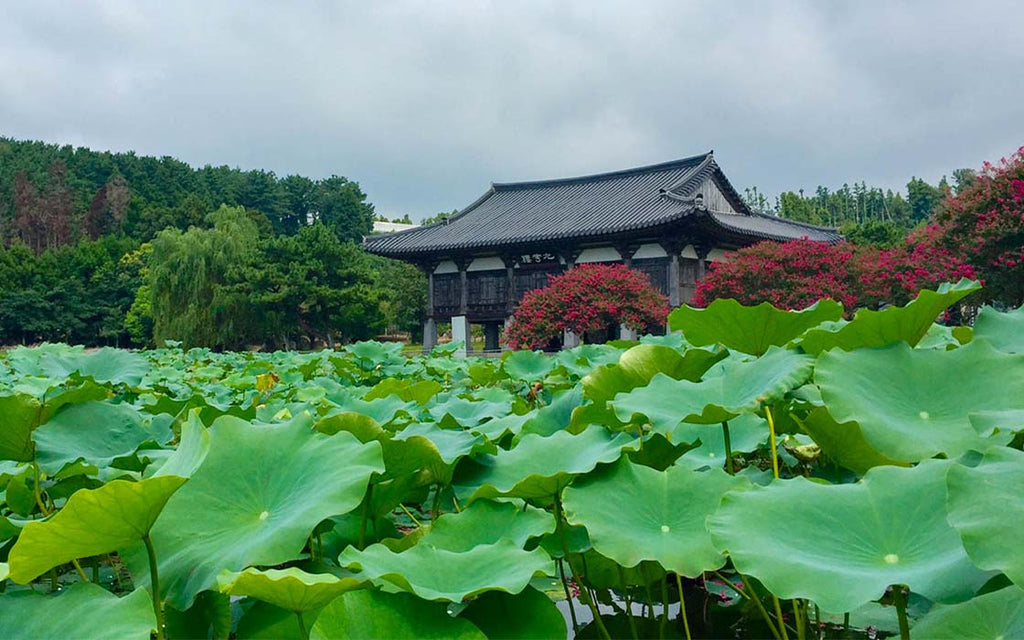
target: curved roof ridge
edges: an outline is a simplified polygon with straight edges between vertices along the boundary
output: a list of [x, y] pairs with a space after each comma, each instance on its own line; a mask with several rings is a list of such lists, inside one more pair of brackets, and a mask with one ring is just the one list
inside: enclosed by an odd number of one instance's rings
[[585, 182], [592, 182], [623, 177], [631, 175], [676, 168], [702, 162], [713, 154], [713, 149], [705, 153], [680, 159], [608, 172], [603, 172], [579, 176], [553, 179], [499, 183], [492, 181], [491, 186], [495, 191], [533, 188], [563, 185]]
[[838, 228], [819, 225], [794, 220], [775, 215], [771, 215], [759, 212], [752, 211], [752, 215], [775, 220], [782, 221], [788, 224], [815, 230], [830, 232], [838, 232]]

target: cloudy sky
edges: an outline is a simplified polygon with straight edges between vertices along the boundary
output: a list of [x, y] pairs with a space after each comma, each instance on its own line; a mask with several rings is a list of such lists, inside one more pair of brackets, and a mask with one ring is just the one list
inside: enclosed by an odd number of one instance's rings
[[337, 174], [359, 181], [381, 213], [417, 217], [468, 205], [493, 181], [550, 178], [611, 170], [694, 155], [711, 148], [735, 185], [769, 192], [862, 180], [899, 188], [914, 174], [935, 182], [944, 173], [1009, 154], [1024, 142], [1024, 4], [1017, 1], [837, 2], [661, 2], [650, 1], [510, 2], [256, 2], [55, 2], [0, 0], [0, 135], [181, 158], [194, 165], [219, 164], [320, 177]]

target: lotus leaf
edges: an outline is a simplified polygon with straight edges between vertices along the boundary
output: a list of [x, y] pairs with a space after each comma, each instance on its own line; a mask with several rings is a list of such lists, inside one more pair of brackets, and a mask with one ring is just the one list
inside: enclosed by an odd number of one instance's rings
[[913, 468], [882, 466], [871, 469], [859, 484], [825, 485], [799, 477], [742, 492], [727, 493], [718, 512], [708, 518], [708, 526], [719, 549], [728, 553], [739, 572], [755, 577], [780, 598], [808, 598], [827, 611], [849, 611], [882, 596], [889, 585], [906, 584], [914, 592], [936, 601], [953, 602], [971, 597], [987, 577], [970, 562], [956, 532], [947, 524], [945, 514], [947, 461], [926, 461]]
[[575, 436], [563, 431], [550, 436], [526, 435], [511, 451], [499, 450], [495, 456], [485, 456], [480, 459], [481, 469], [458, 483], [470, 502], [479, 498], [512, 497], [539, 500], [549, 500], [571, 482], [574, 476], [593, 470], [598, 464], [612, 462], [620, 457], [624, 448], [637, 449], [638, 439], [624, 433], [613, 435], [603, 428], [596, 425]]
[[[699, 441], [699, 445], [684, 452], [681, 459], [681, 463], [691, 468], [698, 469], [705, 466], [722, 467], [725, 463], [726, 453], [723, 430], [720, 425], [711, 425], [687, 423], [680, 423], [669, 435], [670, 442], [679, 443], [694, 443]], [[730, 448], [733, 453], [751, 452], [768, 441], [769, 431], [766, 420], [754, 414], [744, 414], [728, 421], [730, 436]]]
[[1024, 637], [1024, 590], [1018, 587], [1010, 586], [994, 592], [982, 595], [963, 603], [945, 606], [941, 605], [935, 607], [911, 628], [913, 638], [955, 638], [959, 640], [976, 640], [1008, 639]]
[[173, 436], [165, 420], [145, 416], [129, 405], [94, 401], [84, 403], [65, 406], [52, 418], [32, 433], [37, 447], [36, 457], [41, 468], [49, 473], [56, 473], [64, 465], [80, 459], [99, 467], [109, 466], [115, 458], [131, 454], [146, 441], [166, 442]]
[[642, 344], [625, 351], [617, 362], [594, 369], [581, 381], [585, 397], [598, 403], [602, 403], [612, 399], [616, 394], [646, 385], [656, 374], [661, 373], [678, 380], [686, 380], [697, 382], [709, 367], [726, 355], [725, 351], [714, 352], [702, 349], [689, 349], [682, 353], [670, 347], [652, 344]]
[[421, 405], [427, 404], [443, 388], [441, 384], [433, 380], [422, 380], [387, 378], [372, 388], [363, 398], [368, 401], [393, 395], [397, 396], [404, 402], [415, 402]]
[[0, 626], [5, 640], [37, 640], [41, 638], [64, 638], [108, 640], [114, 638], [148, 640], [156, 625], [152, 602], [146, 590], [140, 588], [121, 598], [94, 584], [80, 583], [55, 596], [46, 596], [30, 591], [11, 592], [0, 595]]
[[661, 472], [623, 460], [602, 471], [587, 477], [565, 490], [564, 501], [566, 517], [571, 524], [581, 524], [587, 528], [593, 549], [627, 568], [634, 567], [644, 560], [657, 561], [667, 570], [690, 577], [724, 566], [725, 558], [715, 547], [705, 525], [705, 518], [716, 511], [726, 491], [740, 491], [750, 486], [746, 480], [728, 475], [719, 468], [700, 472], [676, 465]]
[[540, 352], [526, 351], [516, 351], [505, 354], [502, 361], [502, 368], [510, 378], [530, 383], [543, 380], [552, 370], [558, 364], [556, 360], [547, 356]]
[[533, 588], [528, 588], [519, 594], [513, 595], [500, 592], [487, 592], [478, 598], [463, 612], [462, 617], [472, 622], [491, 639], [554, 640], [565, 640], [567, 631], [565, 619], [550, 598]]
[[445, 401], [435, 404], [427, 409], [437, 422], [441, 422], [446, 418], [453, 420], [457, 425], [469, 428], [474, 427], [488, 419], [505, 415], [511, 411], [511, 401], [476, 401], [458, 397], [452, 397]]
[[957, 465], [950, 468], [948, 478], [948, 521], [958, 532], [971, 559], [981, 568], [1001, 570], [1019, 586], [1024, 586], [1024, 555], [1020, 548], [1020, 533], [1024, 527], [1024, 496], [1020, 490], [1024, 485], [1024, 452], [1002, 447], [989, 450], [979, 465], [973, 468]]
[[547, 554], [539, 549], [527, 552], [512, 540], [503, 540], [494, 544], [478, 545], [467, 551], [459, 552], [438, 548], [423, 541], [400, 553], [396, 553], [383, 544], [374, 544], [361, 551], [353, 547], [346, 549], [339, 558], [339, 565], [357, 571], [356, 577], [385, 581], [426, 600], [443, 600], [458, 602], [487, 591], [497, 590], [515, 594], [523, 590], [535, 575], [554, 575], [554, 563]]
[[310, 640], [485, 640], [486, 636], [466, 618], [449, 616], [443, 604], [425, 601], [405, 593], [391, 594], [363, 590], [346, 593], [334, 600], [322, 610], [310, 632]]
[[27, 522], [11, 551], [9, 559], [12, 581], [27, 583], [53, 567], [78, 558], [89, 557], [114, 551], [137, 542], [147, 535], [171, 495], [180, 488], [187, 479], [174, 476], [163, 476], [136, 482], [115, 480], [95, 490], [82, 490], [73, 494], [64, 507], [47, 522]]
[[496, 502], [489, 500], [478, 500], [459, 513], [441, 515], [423, 537], [422, 542], [451, 551], [468, 551], [480, 544], [493, 544], [503, 540], [511, 540], [521, 547], [525, 545], [528, 539], [555, 531], [555, 522], [551, 513], [531, 506], [520, 508], [510, 502]]
[[251, 568], [239, 573], [224, 571], [217, 577], [220, 592], [233, 596], [249, 596], [293, 612], [299, 613], [323, 607], [340, 594], [360, 588], [365, 582], [354, 578], [340, 578], [331, 574], [311, 574], [295, 567], [284, 569], [274, 569], [262, 570]]
[[865, 439], [860, 427], [856, 422], [837, 423], [824, 407], [816, 407], [809, 412], [804, 420], [800, 421], [801, 426], [819, 446], [824, 454], [832, 458], [838, 464], [859, 474], [863, 474], [873, 467], [883, 465], [906, 465], [878, 452]]
[[682, 421], [710, 424], [715, 424], [732, 419], [741, 414], [758, 411], [764, 404], [783, 397], [785, 393], [803, 384], [810, 376], [814, 363], [813, 358], [793, 351], [772, 347], [765, 355], [757, 359], [730, 358], [718, 364], [699, 382], [675, 380], [663, 374], [656, 375], [647, 386], [617, 395], [611, 403], [620, 420], [629, 421], [636, 415], [646, 416], [657, 433], [669, 434]]
[[[348, 433], [326, 436], [311, 430], [312, 419], [306, 414], [279, 425], [256, 425], [233, 419], [219, 419], [210, 428], [210, 451], [187, 484], [167, 504], [151, 533], [160, 563], [161, 581], [168, 602], [180, 610], [186, 609], [199, 591], [213, 587], [221, 570], [239, 571], [250, 565], [273, 565], [297, 558], [314, 526], [332, 515], [346, 513], [360, 504], [372, 473], [384, 471], [379, 444], [372, 442], [364, 444]], [[145, 556], [137, 547], [128, 559], [137, 583], [145, 580]]]
[[9, 567], [8, 563], [0, 563], [0, 582], [6, 579], [9, 575]]
[[807, 352], [815, 355], [830, 349], [837, 348], [848, 351], [862, 348], [881, 347], [902, 341], [912, 347], [917, 345], [936, 319], [944, 310], [980, 288], [980, 283], [965, 279], [955, 284], [943, 283], [936, 291], [922, 290], [915, 299], [903, 307], [892, 307], [879, 311], [864, 309], [858, 310], [852, 321], [808, 330], [799, 341], [799, 345]]
[[1000, 312], [990, 307], [984, 307], [979, 314], [974, 324], [974, 337], [990, 341], [998, 350], [1010, 353], [1024, 353], [1024, 305], [1015, 310], [1006, 312]]
[[[982, 449], [993, 441], [983, 439], [971, 424], [967, 414], [979, 411], [1024, 410], [1024, 355], [1001, 354], [985, 341], [974, 341], [953, 351], [915, 350], [901, 343], [880, 349], [866, 349], [849, 352], [833, 351], [820, 356], [814, 375], [830, 413], [838, 423], [857, 422], [866, 441], [880, 453], [896, 460], [914, 462], [943, 453], [953, 458], [972, 448]], [[1013, 434], [1005, 432], [996, 443], [1007, 443]]]
[[212, 591], [204, 591], [198, 595], [191, 607], [183, 612], [168, 606], [164, 606], [166, 636], [174, 640], [185, 638], [209, 638], [220, 639], [229, 637], [232, 629], [231, 597], [221, 593]]
[[778, 309], [767, 302], [754, 306], [745, 306], [733, 299], [715, 299], [707, 308], [699, 309], [684, 305], [669, 314], [669, 327], [673, 330], [681, 330], [686, 340], [691, 344], [699, 346], [721, 344], [730, 349], [753, 355], [763, 355], [771, 346], [784, 346], [811, 328], [827, 321], [838, 321], [843, 315], [843, 305], [831, 299], [824, 299], [803, 310], [795, 311]]
[[44, 375], [56, 380], [63, 380], [76, 373], [83, 377], [89, 377], [99, 383], [126, 384], [131, 387], [138, 386], [150, 367], [149, 362], [141, 355], [128, 351], [106, 347], [91, 353], [65, 348], [63, 350], [44, 353], [34, 364], [29, 365], [24, 361], [15, 365], [22, 373], [33, 375]]
[[0, 396], [0, 459], [28, 462], [32, 460], [34, 451], [31, 435], [40, 418], [41, 405], [34, 397], [24, 394]]

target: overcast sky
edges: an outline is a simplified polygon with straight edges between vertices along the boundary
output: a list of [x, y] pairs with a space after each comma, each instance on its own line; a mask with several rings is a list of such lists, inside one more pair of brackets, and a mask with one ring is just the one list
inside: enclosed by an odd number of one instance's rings
[[0, 135], [178, 158], [195, 165], [219, 164], [320, 177], [337, 174], [359, 181], [380, 213], [418, 217], [468, 205], [493, 182], [561, 177], [653, 163], [715, 150], [717, 160], [739, 189], [755, 185], [767, 193], [863, 180], [868, 183], [901, 188], [913, 174], [933, 181], [954, 169], [997, 159], [1024, 144], [1024, 2], [907, 2], [597, 2], [228, 2], [53, 2], [0, 0]]

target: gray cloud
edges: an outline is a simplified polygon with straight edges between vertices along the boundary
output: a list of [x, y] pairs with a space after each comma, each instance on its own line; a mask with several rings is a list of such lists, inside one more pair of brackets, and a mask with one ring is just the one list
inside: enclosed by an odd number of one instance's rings
[[996, 159], [1024, 143], [1023, 49], [1019, 35], [1024, 6], [1016, 2], [698, 3], [662, 2], [448, 2], [338, 3], [185, 2], [141, 3], [126, 1], [90, 3], [0, 3], [0, 135], [177, 157], [194, 164], [226, 164], [320, 177], [336, 173], [359, 181], [382, 213], [421, 216], [466, 205], [494, 181], [555, 177], [612, 169], [688, 156], [711, 148], [739, 188], [755, 185], [767, 192], [860, 180], [900, 188], [912, 174], [934, 180], [953, 169]]

